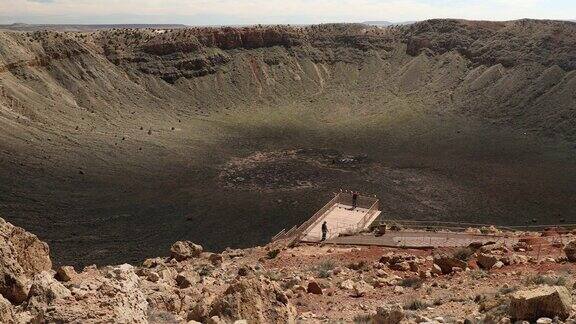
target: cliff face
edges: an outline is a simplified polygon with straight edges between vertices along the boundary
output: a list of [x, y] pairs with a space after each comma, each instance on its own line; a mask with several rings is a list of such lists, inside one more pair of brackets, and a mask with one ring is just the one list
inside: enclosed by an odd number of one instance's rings
[[[12, 216], [11, 221], [37, 232], [50, 242], [58, 262], [85, 264], [97, 261], [119, 263], [161, 253], [176, 237], [198, 241], [213, 249], [260, 244], [285, 227], [300, 223], [324, 203], [329, 193], [344, 187], [377, 194], [387, 202], [385, 214], [392, 218], [445, 219], [474, 222], [492, 221], [509, 224], [566, 219], [576, 198], [573, 146], [576, 135], [575, 23], [547, 21], [480, 22], [435, 19], [412, 25], [381, 28], [366, 25], [272, 26], [237, 28], [132, 29], [85, 32], [0, 32], [0, 210]], [[343, 165], [351, 157], [365, 156], [366, 163]], [[225, 169], [237, 161], [248, 163], [234, 170]], [[222, 226], [222, 236], [210, 235], [215, 226]], [[147, 244], [144, 238], [152, 238], [156, 244]]]
[[[412, 94], [428, 99], [427, 105], [433, 111], [445, 106], [458, 112], [472, 112], [479, 117], [492, 116], [515, 126], [540, 129], [544, 132], [573, 137], [567, 127], [557, 128], [559, 124], [574, 123], [568, 108], [573, 106], [573, 97], [561, 94], [573, 91], [573, 72], [575, 68], [575, 24], [567, 22], [521, 20], [512, 22], [477, 22], [450, 20], [431, 20], [407, 26], [380, 28], [361, 25], [328, 25], [297, 28], [293, 27], [203, 28], [164, 30], [118, 30], [78, 33], [37, 32], [31, 33], [3, 33], [3, 49], [0, 58], [4, 92], [21, 102], [26, 100], [25, 90], [13, 84], [19, 77], [31, 79], [51, 79], [52, 89], [67, 92], [82, 107], [89, 109], [92, 104], [114, 106], [115, 102], [86, 103], [101, 100], [81, 89], [94, 87], [94, 80], [105, 78], [105, 82], [96, 86], [109, 93], [108, 84], [114, 88], [131, 88], [130, 92], [144, 91], [147, 98], [160, 84], [147, 76], [165, 81], [197, 102], [216, 106], [228, 105], [204, 93], [195, 92], [189, 84], [207, 83], [209, 74], [222, 88], [219, 94], [238, 104], [237, 90], [244, 96], [256, 93], [258, 98], [281, 101], [293, 96], [306, 97], [342, 78], [349, 88], [356, 79], [395, 92], [398, 99], [413, 104]], [[45, 94], [33, 84], [25, 86], [40, 96], [37, 101], [46, 101]], [[450, 101], [438, 100], [434, 95], [438, 90], [450, 94]], [[189, 101], [172, 98], [168, 104], [183, 105]], [[340, 69], [343, 63], [347, 69], [358, 69], [359, 73]], [[139, 106], [147, 107], [149, 102], [134, 102]], [[29, 69], [42, 66], [43, 70]], [[553, 104], [554, 110], [546, 109]], [[30, 106], [34, 103], [21, 103]]]

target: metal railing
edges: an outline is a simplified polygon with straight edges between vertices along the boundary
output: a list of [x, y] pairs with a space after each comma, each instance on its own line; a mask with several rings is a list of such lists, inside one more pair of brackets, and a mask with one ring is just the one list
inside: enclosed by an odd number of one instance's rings
[[379, 207], [379, 201], [380, 200], [376, 199], [366, 213], [366, 214], [362, 219], [358, 225], [359, 229], [361, 229], [365, 228], [372, 217], [378, 211]]
[[293, 234], [294, 239], [290, 241], [290, 245], [299, 240], [304, 236], [307, 229], [312, 227], [319, 221], [321, 216], [323, 215], [335, 206], [338, 202], [340, 198], [340, 193], [339, 193], [319, 210], [315, 214], [296, 229]]
[[[310, 218], [299, 226], [295, 226], [286, 232], [284, 229], [277, 234], [272, 238], [272, 241], [289, 240], [289, 245], [299, 241], [306, 235], [308, 230], [315, 227], [320, 220], [322, 216], [328, 212], [338, 204], [353, 206], [353, 193], [345, 191], [334, 194], [336, 195], [333, 198], [321, 208]], [[338, 223], [336, 227], [332, 227], [327, 238], [332, 238], [349, 229], [352, 232], [360, 230], [367, 226], [369, 221], [378, 210], [379, 206], [379, 201], [377, 198], [368, 196], [358, 195], [355, 206], [361, 208], [369, 209], [358, 224], [348, 224], [342, 225]], [[319, 241], [322, 237], [318, 237]]]

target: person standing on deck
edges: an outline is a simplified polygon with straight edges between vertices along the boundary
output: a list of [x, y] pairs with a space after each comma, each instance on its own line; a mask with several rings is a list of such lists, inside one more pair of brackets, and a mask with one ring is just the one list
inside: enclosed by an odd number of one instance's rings
[[325, 220], [322, 224], [321, 231], [322, 229], [322, 237], [321, 241], [325, 241], [326, 239], [326, 237], [328, 232], [328, 228], [327, 223]]
[[352, 210], [353, 210], [357, 207], [358, 193], [359, 192], [353, 192], [352, 197]]

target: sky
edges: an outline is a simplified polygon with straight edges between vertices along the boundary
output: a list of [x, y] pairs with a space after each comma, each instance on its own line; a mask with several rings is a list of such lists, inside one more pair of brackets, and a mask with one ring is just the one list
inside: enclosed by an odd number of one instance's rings
[[476, 20], [509, 20], [525, 18], [544, 19], [576, 20], [576, 0], [0, 0], [0, 24], [20, 23], [43, 24], [58, 24], [171, 23], [178, 23], [190, 25], [231, 25], [254, 24], [305, 24], [339, 22], [386, 21], [397, 22], [421, 20], [435, 18], [458, 18]]

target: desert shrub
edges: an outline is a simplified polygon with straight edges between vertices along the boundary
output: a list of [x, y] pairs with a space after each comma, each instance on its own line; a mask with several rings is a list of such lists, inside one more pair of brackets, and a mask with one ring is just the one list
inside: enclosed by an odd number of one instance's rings
[[322, 262], [316, 267], [316, 270], [318, 277], [322, 278], [326, 278], [330, 276], [330, 271], [334, 269], [335, 265], [333, 261], [331, 260], [326, 260]]
[[511, 286], [504, 286], [506, 287], [502, 287], [499, 289], [499, 293], [502, 295], [504, 295], [517, 291], [518, 289], [519, 288], [515, 286], [509, 287]]
[[454, 251], [453, 256], [454, 257], [462, 261], [468, 261], [470, 258], [474, 253], [475, 252], [471, 249], [466, 247], [467, 248], [461, 248]]
[[420, 299], [413, 299], [406, 303], [404, 308], [410, 310], [419, 310], [424, 309], [430, 306], [428, 303]]
[[421, 278], [417, 277], [407, 277], [409, 278], [405, 278], [400, 281], [399, 285], [403, 287], [418, 288], [422, 287], [423, 281]]
[[356, 270], [357, 271], [365, 268], [367, 265], [366, 261], [362, 260], [355, 263], [351, 263], [347, 265], [348, 268], [352, 270]]
[[487, 276], [487, 272], [483, 270], [479, 269], [475, 269], [468, 272], [468, 274], [472, 279], [477, 280], [483, 278], [484, 278]]
[[531, 276], [526, 279], [526, 284], [529, 285], [539, 285], [560, 286], [567, 286], [568, 284], [568, 278], [564, 276], [553, 276], [537, 275], [533, 275], [535, 276]]
[[474, 302], [479, 304], [480, 303], [486, 300], [487, 298], [487, 296], [483, 294], [477, 294], [474, 299]]
[[367, 324], [372, 323], [372, 315], [368, 314], [358, 314], [353, 318], [353, 322], [356, 324]]
[[212, 275], [213, 267], [206, 265], [202, 265], [198, 270], [198, 274], [203, 277]]
[[268, 278], [272, 281], [279, 281], [281, 280], [281, 276], [278, 272], [274, 271], [271, 271], [269, 270], [264, 273], [264, 276]]
[[271, 250], [267, 252], [267, 255], [268, 259], [273, 259], [277, 257], [280, 252], [280, 250], [278, 249], [273, 249], [275, 250]]

